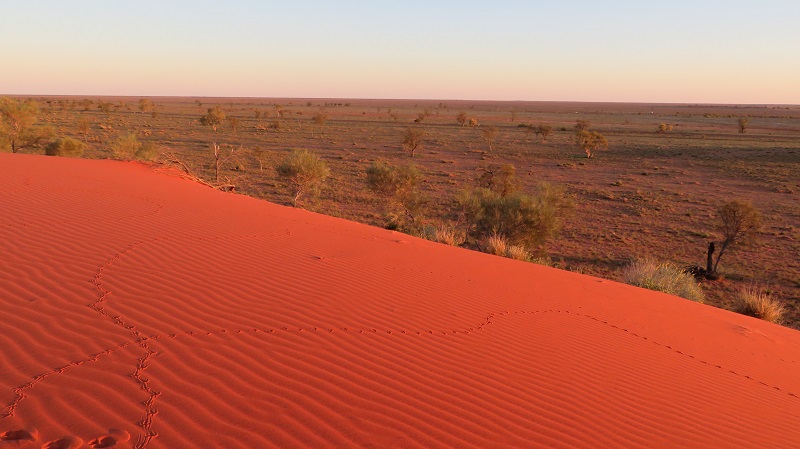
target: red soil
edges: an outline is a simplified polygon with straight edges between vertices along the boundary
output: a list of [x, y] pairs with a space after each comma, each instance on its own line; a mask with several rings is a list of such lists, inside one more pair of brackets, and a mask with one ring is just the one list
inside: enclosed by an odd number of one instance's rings
[[131, 447], [135, 448], [442, 447], [477, 448], [530, 447], [800, 447], [800, 334], [796, 331], [674, 297], [595, 278], [437, 244], [393, 232], [209, 189], [174, 175], [131, 163], [0, 154], [0, 407], [0, 447]]

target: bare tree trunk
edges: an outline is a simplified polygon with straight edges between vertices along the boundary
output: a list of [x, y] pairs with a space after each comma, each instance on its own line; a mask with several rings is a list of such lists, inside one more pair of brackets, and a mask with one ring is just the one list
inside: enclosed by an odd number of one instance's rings
[[713, 259], [713, 254], [715, 251], [715, 244], [714, 242], [710, 242], [708, 247], [707, 260], [707, 264], [706, 271], [707, 275], [712, 273]]
[[723, 241], [715, 262], [713, 272], [715, 275], [717, 272], [718, 266], [720, 259], [728, 245], [729, 241]]

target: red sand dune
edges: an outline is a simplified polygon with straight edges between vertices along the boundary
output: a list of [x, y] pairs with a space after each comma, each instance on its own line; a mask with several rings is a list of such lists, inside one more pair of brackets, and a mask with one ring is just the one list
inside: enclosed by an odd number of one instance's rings
[[0, 448], [48, 447], [205, 448], [467, 448], [735, 447], [800, 448], [800, 335], [795, 331], [677, 298], [608, 281], [441, 245], [401, 234], [209, 189], [168, 172], [130, 163], [2, 154], [0, 158], [0, 368]]

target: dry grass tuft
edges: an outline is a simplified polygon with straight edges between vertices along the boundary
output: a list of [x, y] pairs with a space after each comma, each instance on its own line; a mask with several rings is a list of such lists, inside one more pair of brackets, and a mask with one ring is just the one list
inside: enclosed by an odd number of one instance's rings
[[667, 263], [660, 263], [650, 258], [636, 260], [625, 268], [622, 275], [623, 281], [628, 284], [677, 296], [702, 303], [705, 298], [703, 291], [693, 276], [685, 272], [673, 264]]
[[509, 245], [506, 249], [505, 256], [512, 259], [524, 261], [530, 261], [530, 255], [527, 250], [523, 247], [518, 245]]
[[493, 235], [486, 239], [486, 252], [490, 254], [501, 256], [505, 256], [507, 250], [508, 244], [506, 240], [502, 237], [497, 235]]
[[508, 244], [507, 240], [501, 236], [493, 235], [486, 239], [486, 252], [491, 254], [509, 258], [522, 261], [530, 261], [530, 255], [524, 247], [519, 245], [512, 245]]
[[433, 233], [433, 237], [434, 241], [445, 244], [453, 246], [459, 246], [464, 243], [465, 239], [463, 234], [449, 227], [437, 227]]
[[764, 289], [751, 286], [739, 291], [735, 298], [734, 311], [741, 314], [758, 318], [773, 323], [779, 323], [785, 311], [784, 307], [778, 300], [771, 298]]

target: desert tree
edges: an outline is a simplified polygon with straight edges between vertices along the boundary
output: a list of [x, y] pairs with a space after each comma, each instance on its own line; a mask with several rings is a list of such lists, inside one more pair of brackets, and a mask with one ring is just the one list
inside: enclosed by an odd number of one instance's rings
[[[751, 203], [747, 202], [734, 200], [723, 204], [717, 211], [715, 228], [721, 237], [721, 241], [719, 247], [719, 251], [710, 274], [716, 274], [720, 260], [725, 251], [733, 245], [744, 242], [757, 233], [761, 226], [762, 220], [762, 214]], [[708, 257], [710, 262], [712, 256], [714, 247], [710, 245]]]
[[412, 230], [420, 228], [423, 211], [427, 200], [417, 189], [418, 184], [422, 177], [420, 170], [414, 165], [393, 166], [383, 161], [376, 161], [366, 169], [366, 178], [369, 189], [387, 200], [387, 208], [401, 211], [402, 219], [392, 220], [387, 227], [394, 228], [403, 227], [407, 230]]
[[224, 111], [218, 106], [211, 107], [213, 108], [208, 108], [205, 115], [201, 116], [200, 121], [202, 125], [210, 127], [214, 133], [217, 133], [220, 126], [226, 121], [227, 117]]
[[153, 101], [147, 98], [143, 98], [139, 100], [138, 105], [139, 110], [143, 113], [151, 112], [153, 110], [154, 106]]
[[81, 157], [85, 150], [86, 144], [76, 139], [68, 137], [62, 137], [64, 138], [59, 138], [48, 144], [45, 148], [45, 154], [49, 156], [76, 157]]
[[0, 99], [0, 142], [5, 142], [11, 149], [13, 153], [17, 153], [20, 149], [39, 145], [43, 141], [53, 136], [53, 130], [48, 127], [36, 126], [39, 112], [39, 106], [34, 100], [27, 100], [23, 101], [4, 97]]
[[403, 148], [409, 151], [412, 158], [415, 156], [415, 152], [424, 142], [426, 135], [424, 131], [415, 128], [407, 127], [403, 135]]
[[226, 119], [226, 114], [222, 109], [217, 106], [207, 109], [207, 113], [200, 118], [200, 122], [202, 125], [210, 127], [214, 133], [217, 133], [219, 127], [223, 124]]
[[608, 143], [606, 138], [601, 134], [594, 131], [581, 130], [576, 133], [576, 139], [578, 147], [586, 153], [588, 158], [592, 158], [597, 150], [608, 148]]
[[88, 99], [82, 99], [79, 103], [82, 108], [83, 108], [82, 111], [88, 111], [90, 110], [90, 106], [95, 103], [92, 100]]
[[574, 129], [577, 131], [584, 131], [588, 130], [590, 122], [588, 120], [582, 119], [578, 119], [575, 124]]
[[240, 121], [238, 118], [234, 117], [227, 117], [227, 122], [231, 129], [234, 134], [236, 133], [240, 126]]
[[492, 190], [500, 194], [501, 198], [507, 196], [515, 192], [520, 188], [516, 176], [516, 167], [512, 164], [504, 164], [498, 167], [494, 166], [486, 168], [477, 180], [478, 187]]
[[320, 159], [317, 155], [304, 149], [302, 150], [295, 150], [291, 153], [280, 163], [275, 167], [278, 175], [292, 192], [293, 196], [292, 204], [297, 208], [301, 196], [312, 196], [318, 194], [320, 189], [326, 178], [330, 175], [330, 171], [324, 161]]
[[489, 126], [481, 129], [483, 139], [487, 142], [490, 151], [494, 151], [494, 144], [499, 134], [498, 128], [494, 126]]
[[259, 171], [263, 172], [265, 166], [269, 160], [270, 154], [266, 149], [262, 148], [254, 148], [252, 151], [253, 156], [259, 166]]
[[540, 124], [535, 128], [534, 132], [541, 137], [542, 141], [545, 142], [549, 136], [553, 133], [553, 129], [552, 126], [545, 124]]
[[468, 126], [471, 127], [476, 127], [478, 126], [478, 122], [476, 118], [470, 118], [468, 122]]
[[518, 111], [513, 109], [510, 112], [510, 120], [511, 122], [515, 122], [518, 114]]
[[739, 133], [744, 134], [749, 122], [749, 118], [745, 117], [740, 117], [737, 122]]
[[468, 118], [466, 113], [462, 111], [463, 112], [459, 112], [456, 116], [456, 120], [459, 125], [463, 127], [466, 126], [466, 125]]

